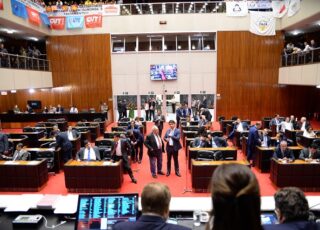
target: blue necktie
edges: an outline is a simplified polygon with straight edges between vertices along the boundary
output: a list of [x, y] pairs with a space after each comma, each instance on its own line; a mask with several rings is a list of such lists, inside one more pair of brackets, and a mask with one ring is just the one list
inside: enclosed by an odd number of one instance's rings
[[88, 149], [88, 161], [90, 161], [90, 149]]

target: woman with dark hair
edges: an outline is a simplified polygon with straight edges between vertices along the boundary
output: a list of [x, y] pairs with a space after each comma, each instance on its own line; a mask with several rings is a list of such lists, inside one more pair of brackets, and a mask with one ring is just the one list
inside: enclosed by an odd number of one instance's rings
[[260, 215], [260, 189], [256, 177], [247, 166], [236, 164], [225, 164], [218, 167], [214, 172], [211, 183], [212, 199], [212, 206], [211, 217], [206, 229], [209, 230], [262, 230]]

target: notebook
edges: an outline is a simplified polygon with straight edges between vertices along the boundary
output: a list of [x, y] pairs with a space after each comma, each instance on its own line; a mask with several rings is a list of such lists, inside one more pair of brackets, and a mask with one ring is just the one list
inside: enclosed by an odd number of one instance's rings
[[76, 225], [75, 229], [79, 230], [100, 229], [106, 230], [111, 229], [114, 224], [119, 221], [136, 221], [138, 217], [138, 196], [137, 192], [132, 194], [126, 194], [86, 195], [79, 195], [77, 210], [76, 215]]

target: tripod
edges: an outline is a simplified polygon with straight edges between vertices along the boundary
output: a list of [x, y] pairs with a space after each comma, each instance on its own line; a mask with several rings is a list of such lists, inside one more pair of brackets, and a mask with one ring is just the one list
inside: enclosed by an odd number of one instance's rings
[[188, 181], [187, 178], [188, 180], [188, 158], [187, 157], [189, 156], [186, 156], [186, 166], [185, 181], [185, 187], [182, 193], [183, 194], [187, 193], [188, 192], [192, 192], [192, 189], [189, 189], [187, 185]]

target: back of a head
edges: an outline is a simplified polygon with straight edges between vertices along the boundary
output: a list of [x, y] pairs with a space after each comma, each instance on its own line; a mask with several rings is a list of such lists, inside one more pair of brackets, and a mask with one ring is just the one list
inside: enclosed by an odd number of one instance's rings
[[260, 216], [260, 192], [257, 180], [255, 176], [247, 166], [236, 164], [225, 164], [218, 167], [214, 172], [211, 183], [212, 199], [212, 205], [213, 209], [211, 214], [214, 216], [213, 227], [212, 229], [217, 230], [262, 230]]
[[171, 194], [167, 185], [155, 182], [154, 182], [147, 184], [144, 188], [141, 197], [142, 212], [143, 214], [150, 213], [157, 214], [161, 216], [165, 217], [168, 212], [171, 198]]
[[275, 202], [276, 211], [279, 211], [280, 215], [279, 221], [280, 223], [294, 221], [307, 221], [309, 216], [309, 209], [308, 202], [303, 192], [299, 188], [293, 187], [287, 187], [281, 189], [276, 192], [274, 196]]

